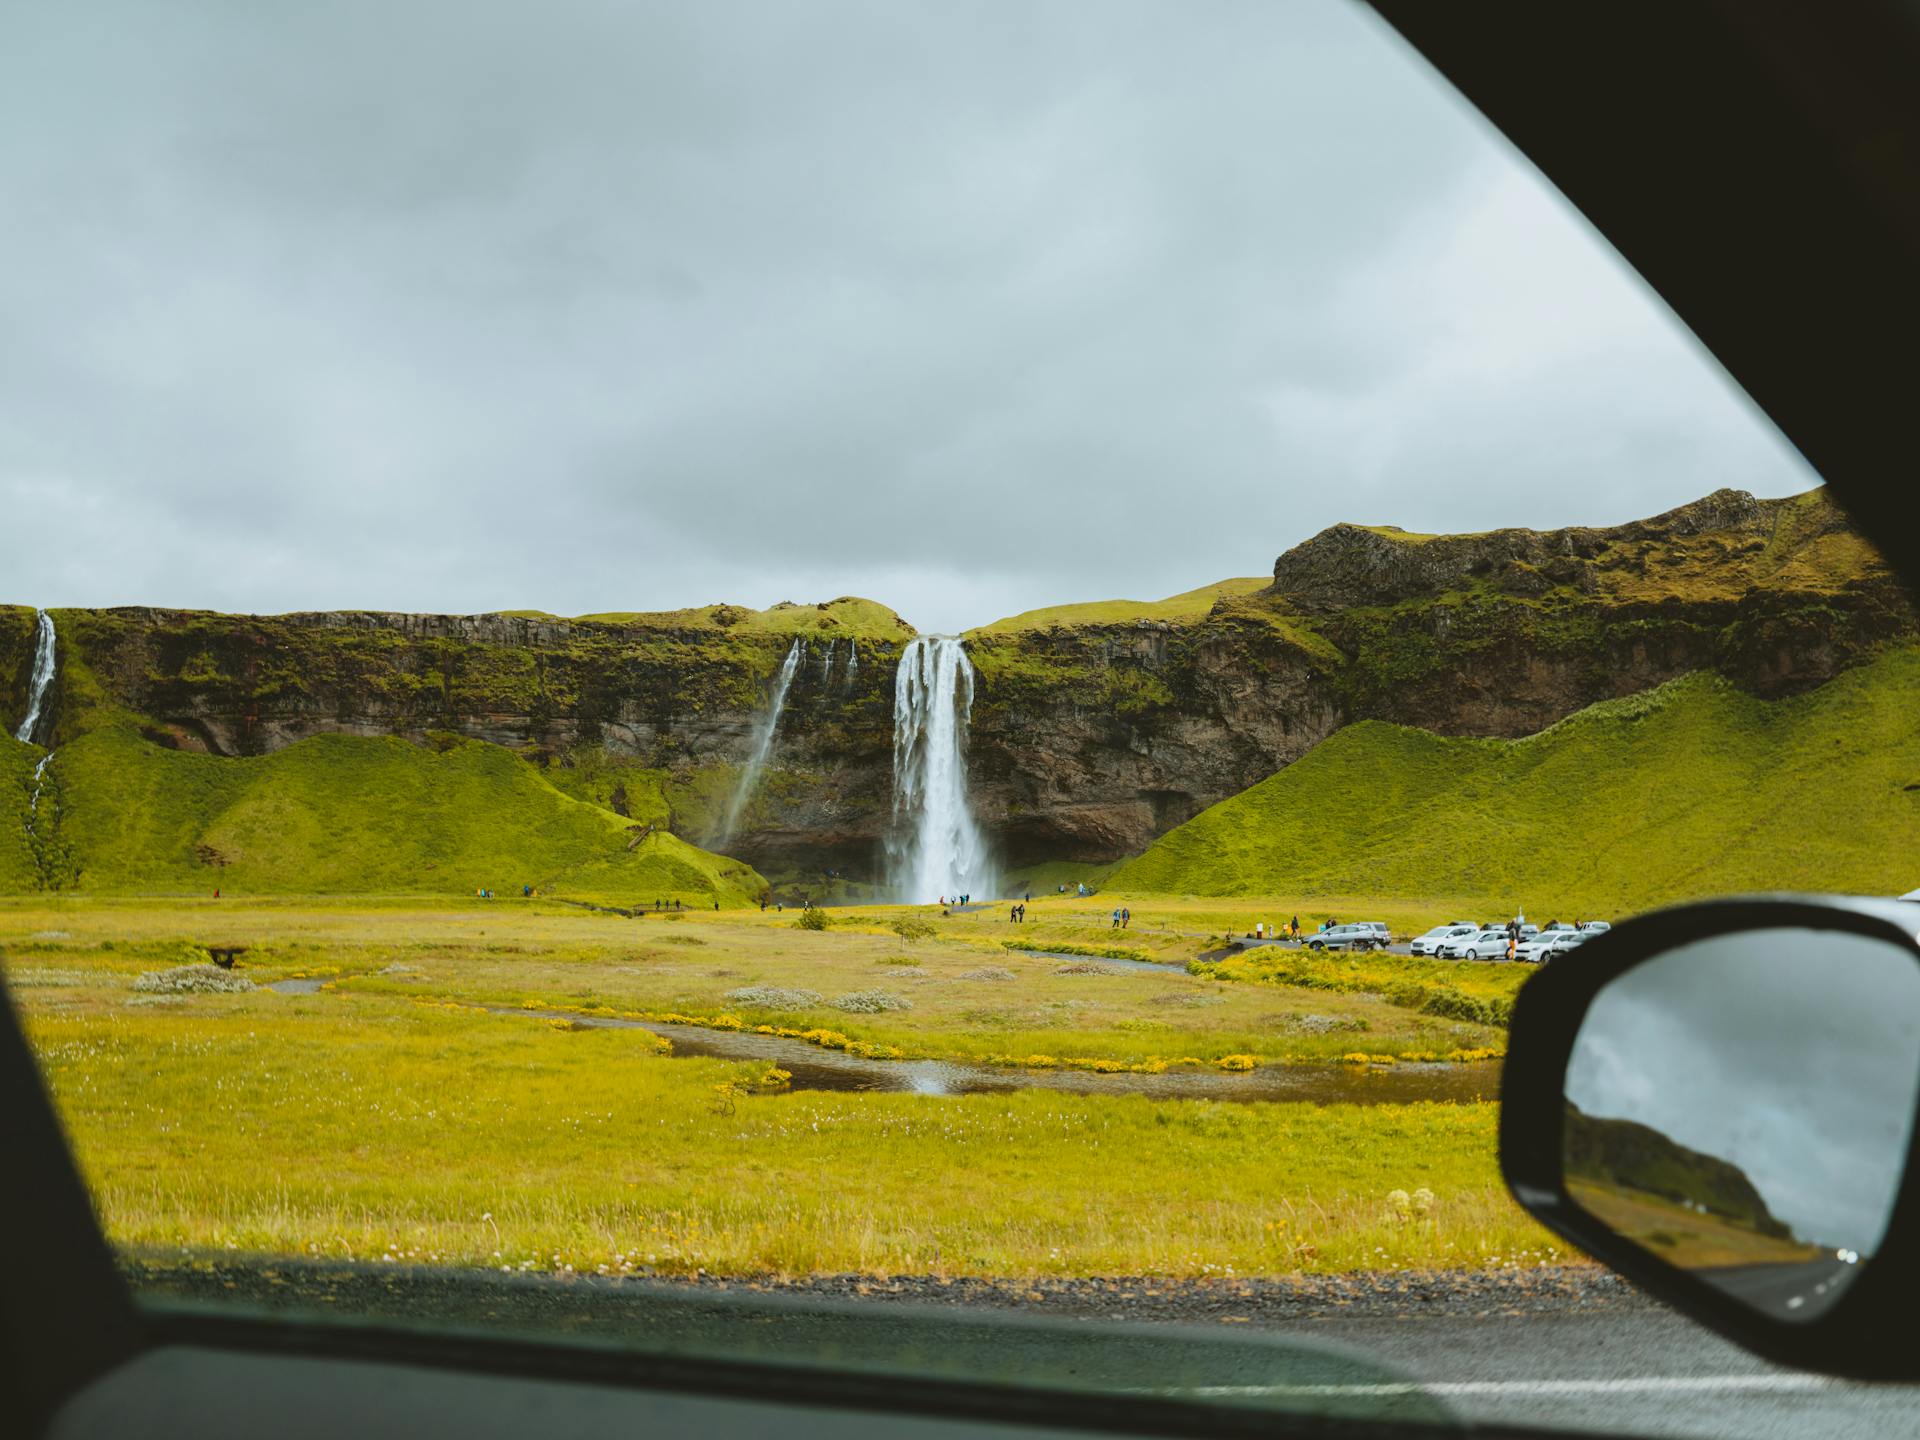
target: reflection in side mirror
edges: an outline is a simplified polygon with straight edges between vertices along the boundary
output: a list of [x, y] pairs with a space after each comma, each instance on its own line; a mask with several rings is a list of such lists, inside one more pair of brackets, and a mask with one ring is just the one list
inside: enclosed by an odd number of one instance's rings
[[1888, 941], [1841, 931], [1783, 927], [1739, 931], [1683, 944], [1627, 969], [1595, 995], [1575, 1038], [1566, 1073], [1563, 1171], [1568, 1199], [1616, 1235], [1774, 1319], [1803, 1322], [1820, 1316], [1874, 1260], [1902, 1184], [1920, 1089], [1920, 967], [1912, 952]]

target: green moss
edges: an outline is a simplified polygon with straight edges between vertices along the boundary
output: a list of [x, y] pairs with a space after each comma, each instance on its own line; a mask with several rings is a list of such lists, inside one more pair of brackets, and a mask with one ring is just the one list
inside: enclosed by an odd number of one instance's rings
[[659, 628], [678, 632], [707, 630], [788, 638], [849, 639], [902, 644], [918, 632], [895, 612], [877, 602], [857, 597], [842, 597], [833, 601], [807, 605], [785, 602], [760, 611], [723, 604], [669, 612], [614, 612], [578, 617], [576, 624], [616, 625], [625, 628]]
[[1920, 650], [1904, 647], [1804, 695], [1774, 702], [1753, 698], [1717, 676], [1695, 675], [1628, 699], [1595, 705], [1534, 736], [1514, 741], [1451, 738], [1370, 720], [1347, 726], [1287, 769], [1177, 828], [1110, 875], [1108, 889], [1203, 895], [1481, 896], [1498, 909], [1523, 903], [1532, 914], [1617, 913], [1694, 896], [1747, 890], [1800, 889], [1889, 894], [1913, 888], [1920, 830]]
[[15, 741], [9, 733], [0, 733], [0, 893], [19, 893], [39, 887], [39, 866], [25, 824], [31, 790], [33, 770], [43, 752], [40, 748]]
[[1005, 635], [1049, 628], [1130, 624], [1137, 621], [1162, 621], [1178, 624], [1202, 620], [1220, 599], [1253, 593], [1270, 585], [1270, 576], [1230, 578], [1155, 602], [1124, 600], [1079, 603], [1038, 609], [1001, 619], [966, 633], [969, 640], [982, 635]]
[[[532, 745], [599, 741], [607, 724], [637, 721], [666, 737], [704, 715], [757, 710], [794, 637], [859, 647], [861, 682], [846, 692], [849, 704], [871, 701], [896, 649], [914, 633], [897, 615], [867, 600], [844, 599], [821, 606], [779, 606], [763, 612], [719, 605], [695, 611], [557, 621], [523, 614], [470, 617], [340, 616], [252, 616], [128, 609], [57, 611], [63, 651], [56, 709], [62, 742], [109, 718], [103, 708], [163, 717], [214, 716], [238, 727], [236, 742], [243, 750], [257, 744], [249, 717], [356, 714], [394, 732], [423, 736], [483, 716], [523, 731]], [[18, 625], [0, 616], [0, 644]]]

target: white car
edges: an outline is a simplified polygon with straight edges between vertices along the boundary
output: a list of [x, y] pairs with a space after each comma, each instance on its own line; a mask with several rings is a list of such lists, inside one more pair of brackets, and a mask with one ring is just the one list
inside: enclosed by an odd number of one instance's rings
[[1583, 933], [1598, 933], [1605, 932], [1611, 929], [1610, 922], [1602, 920], [1582, 921], [1577, 928]]
[[1542, 963], [1556, 955], [1571, 949], [1589, 937], [1586, 933], [1567, 927], [1555, 927], [1522, 939], [1515, 949], [1515, 959], [1531, 963]]
[[1471, 960], [1490, 960], [1505, 959], [1508, 951], [1508, 934], [1504, 928], [1489, 928], [1447, 943], [1442, 950], [1443, 957]]
[[1435, 956], [1439, 954], [1441, 944], [1448, 940], [1478, 934], [1478, 927], [1456, 923], [1438, 926], [1414, 938], [1410, 943], [1411, 953], [1416, 956]]
[[1552, 943], [1539, 957], [1542, 962], [1570, 952], [1601, 932], [1588, 928], [1558, 933]]

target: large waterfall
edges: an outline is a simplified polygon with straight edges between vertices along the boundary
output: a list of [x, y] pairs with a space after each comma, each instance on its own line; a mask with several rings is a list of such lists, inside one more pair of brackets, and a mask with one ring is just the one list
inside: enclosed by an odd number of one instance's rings
[[54, 679], [56, 638], [53, 621], [45, 611], [37, 611], [37, 629], [36, 648], [29, 689], [29, 702], [25, 717], [14, 734], [17, 740], [30, 743], [42, 716], [45, 699]]
[[924, 635], [907, 644], [896, 673], [893, 764], [893, 825], [888, 844], [891, 883], [899, 899], [913, 904], [961, 893], [989, 897], [994, 883], [985, 841], [968, 807], [966, 752], [968, 727], [975, 688], [975, 673], [958, 639]]
[[779, 721], [790, 688], [804, 651], [804, 641], [795, 638], [778, 673], [769, 707], [756, 725], [748, 762], [739, 777], [729, 802], [721, 830], [715, 838], [714, 847], [723, 851], [733, 838], [745, 807], [754, 790], [771, 751]]

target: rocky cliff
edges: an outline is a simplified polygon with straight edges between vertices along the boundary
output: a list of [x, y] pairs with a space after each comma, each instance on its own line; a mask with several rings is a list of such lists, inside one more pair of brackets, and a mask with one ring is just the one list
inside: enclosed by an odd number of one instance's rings
[[[1281, 768], [1352, 719], [1379, 717], [1454, 735], [1514, 736], [1534, 731], [1596, 700], [1637, 692], [1691, 670], [1714, 669], [1769, 697], [1817, 685], [1886, 643], [1916, 634], [1915, 615], [1890, 571], [1821, 491], [1773, 502], [1730, 490], [1626, 527], [1428, 537], [1383, 528], [1337, 525], [1279, 557], [1270, 586], [1235, 582], [1157, 605], [1101, 604], [1006, 620], [965, 637], [980, 678], [970, 744], [974, 807], [1008, 862], [1114, 859]], [[317, 733], [477, 737], [512, 748], [577, 791], [620, 809], [645, 787], [687, 838], [703, 840], [789, 646], [805, 646], [766, 784], [734, 849], [768, 873], [873, 873], [889, 818], [893, 666], [913, 628], [883, 606], [852, 599], [758, 612], [724, 606], [660, 615], [459, 617], [348, 612], [261, 617], [143, 609], [54, 611], [62, 646], [53, 722], [57, 741], [113, 716], [132, 717], [152, 743], [236, 755], [263, 753]], [[0, 676], [8, 715], [22, 707], [31, 655], [32, 610], [0, 610]]]

